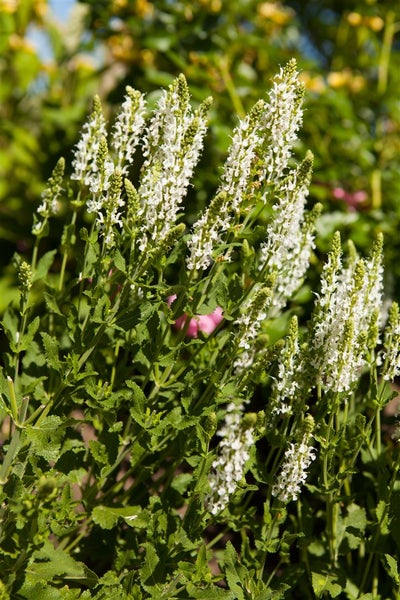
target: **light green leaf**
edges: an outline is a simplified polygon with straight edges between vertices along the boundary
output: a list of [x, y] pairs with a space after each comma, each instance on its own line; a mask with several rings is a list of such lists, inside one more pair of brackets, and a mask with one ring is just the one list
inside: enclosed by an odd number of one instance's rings
[[54, 414], [43, 419], [39, 426], [30, 426], [26, 428], [26, 433], [32, 444], [33, 449], [36, 454], [48, 460], [55, 460], [59, 459], [61, 443], [63, 435], [64, 427], [62, 427], [62, 419]]
[[43, 548], [33, 554], [33, 561], [28, 567], [26, 572], [27, 578], [31, 583], [43, 581], [53, 581], [57, 578], [63, 582], [73, 582], [83, 584], [88, 587], [92, 587], [96, 585], [98, 580], [97, 575], [81, 562], [76, 561], [67, 553], [62, 550], [54, 548], [51, 543], [46, 542]]
[[36, 281], [45, 278], [49, 270], [52, 263], [57, 250], [56, 249], [47, 252], [42, 256], [37, 265], [35, 271], [33, 275], [33, 281]]
[[50, 367], [57, 371], [60, 371], [60, 365], [61, 365], [58, 354], [59, 354], [59, 345], [57, 339], [51, 336], [45, 332], [40, 333], [42, 340], [47, 362]]
[[152, 585], [154, 581], [153, 575], [160, 561], [155, 549], [153, 545], [149, 543], [144, 544], [145, 551], [145, 555], [144, 562], [143, 566], [140, 571], [143, 584]]
[[118, 249], [115, 253], [114, 258], [114, 264], [116, 268], [120, 271], [124, 273], [126, 272], [126, 262], [124, 258], [119, 250]]
[[340, 595], [343, 590], [342, 585], [338, 582], [336, 573], [312, 572], [312, 584], [314, 592], [317, 597], [323, 597], [324, 593], [328, 593], [330, 597], [334, 598]]
[[232, 543], [228, 541], [224, 554], [224, 569], [226, 577], [230, 590], [235, 593], [235, 598], [238, 600], [245, 600], [245, 598], [242, 584], [242, 568], [239, 562], [238, 557]]
[[30, 345], [39, 327], [40, 323], [40, 319], [38, 316], [29, 324], [28, 328], [27, 333], [23, 335], [17, 347], [20, 352], [25, 351]]
[[397, 585], [400, 585], [400, 577], [398, 565], [398, 561], [392, 556], [388, 554], [384, 554], [382, 561], [384, 565], [386, 570], [390, 576]]
[[116, 526], [118, 520], [122, 518], [125, 522], [125, 523], [131, 527], [135, 527], [136, 521], [142, 512], [141, 506], [132, 506], [117, 508], [100, 505], [94, 508], [92, 515], [93, 521], [103, 529], [111, 529]]

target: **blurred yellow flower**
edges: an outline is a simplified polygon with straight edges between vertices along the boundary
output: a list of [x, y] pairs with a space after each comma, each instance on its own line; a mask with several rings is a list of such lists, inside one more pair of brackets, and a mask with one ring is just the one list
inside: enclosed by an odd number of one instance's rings
[[218, 13], [221, 11], [222, 7], [222, 1], [220, 0], [200, 0], [200, 3], [203, 7], [208, 8], [211, 12]]
[[10, 49], [15, 50], [23, 50], [28, 53], [35, 54], [35, 49], [32, 43], [22, 36], [14, 33], [8, 37], [8, 42]]
[[326, 89], [326, 85], [322, 76], [318, 75], [314, 76], [307, 72], [302, 72], [299, 76], [299, 80], [303, 82], [307, 90], [318, 94], [322, 93]]
[[361, 90], [365, 88], [366, 83], [367, 83], [365, 78], [361, 75], [353, 75], [349, 82], [349, 87], [352, 91], [356, 93], [361, 91]]
[[381, 17], [377, 16], [372, 16], [374, 17], [366, 17], [365, 20], [366, 24], [374, 31], [379, 31], [383, 29], [384, 25], [384, 21]]
[[131, 59], [133, 51], [134, 44], [131, 36], [124, 34], [117, 34], [109, 37], [108, 42], [109, 47], [113, 57], [119, 60], [127, 61]]
[[362, 15], [358, 13], [354, 12], [350, 12], [347, 16], [347, 20], [351, 26], [359, 26], [362, 22]]
[[329, 86], [333, 88], [338, 88], [343, 87], [348, 84], [349, 80], [351, 76], [348, 70], [344, 70], [342, 71], [334, 71], [330, 72], [327, 76], [327, 81]]
[[117, 12], [122, 9], [127, 7], [128, 3], [128, 0], [114, 0], [112, 6], [112, 11], [117, 11]]
[[47, 0], [35, 0], [33, 6], [34, 13], [37, 19], [41, 21], [45, 16], [48, 11], [48, 5]]
[[136, 5], [136, 13], [138, 16], [145, 17], [153, 13], [154, 11], [154, 7], [152, 3], [147, 0], [137, 0]]
[[148, 67], [154, 66], [155, 62], [155, 55], [153, 50], [147, 49], [145, 48], [140, 51], [140, 59], [143, 65], [147, 66]]
[[350, 12], [347, 16], [347, 20], [349, 24], [355, 27], [363, 25], [371, 29], [376, 32], [381, 30], [384, 26], [384, 20], [380, 17], [376, 15], [374, 16], [363, 16], [359, 13], [355, 12]]
[[278, 25], [284, 25], [288, 23], [294, 16], [294, 12], [291, 8], [282, 6], [279, 2], [262, 2], [258, 7], [258, 13], [261, 17], [272, 21]]
[[0, 0], [0, 11], [2, 11], [10, 14], [16, 12], [16, 11], [18, 7], [18, 0]]
[[328, 84], [331, 88], [338, 89], [336, 88], [346, 87], [355, 93], [359, 92], [366, 86], [366, 81], [365, 77], [359, 74], [355, 74], [349, 69], [345, 69], [342, 71], [334, 71], [328, 74], [327, 79]]

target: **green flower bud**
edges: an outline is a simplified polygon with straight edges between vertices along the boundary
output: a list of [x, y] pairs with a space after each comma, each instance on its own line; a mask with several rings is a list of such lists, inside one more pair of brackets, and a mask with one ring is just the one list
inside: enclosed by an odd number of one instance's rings
[[217, 417], [215, 412], [212, 412], [206, 416], [202, 424], [203, 429], [207, 433], [210, 438], [215, 434], [217, 427]]
[[33, 276], [32, 271], [30, 266], [26, 261], [22, 261], [18, 269], [18, 274], [19, 288], [21, 293], [25, 293], [29, 292], [32, 286], [32, 280]]

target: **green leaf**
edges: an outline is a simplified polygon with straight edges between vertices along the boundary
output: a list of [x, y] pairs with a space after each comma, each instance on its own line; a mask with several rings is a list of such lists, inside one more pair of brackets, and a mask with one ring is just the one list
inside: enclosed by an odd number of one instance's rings
[[386, 535], [390, 533], [389, 523], [390, 524], [389, 514], [386, 509], [386, 503], [384, 500], [380, 500], [376, 508], [376, 514], [380, 529], [381, 535]]
[[143, 545], [145, 550], [145, 555], [143, 565], [140, 571], [142, 581], [144, 585], [153, 585], [155, 580], [154, 573], [160, 561], [156, 551], [153, 545], [147, 542]]
[[16, 342], [17, 334], [19, 327], [19, 318], [14, 308], [10, 306], [6, 311], [1, 322], [2, 327], [6, 333], [10, 344], [11, 349], [14, 353], [16, 350]]
[[98, 581], [97, 575], [81, 562], [76, 561], [67, 553], [62, 550], [56, 548], [49, 542], [45, 542], [43, 548], [33, 554], [33, 560], [27, 570], [27, 581], [31, 583], [46, 581], [53, 581], [58, 580], [64, 583], [71, 582], [84, 585], [90, 588], [95, 586]]
[[36, 454], [48, 460], [57, 460], [60, 455], [60, 450], [64, 429], [62, 425], [62, 419], [58, 416], [52, 415], [46, 417], [40, 424], [39, 426], [30, 426], [26, 428], [26, 433], [32, 444], [33, 449]]
[[340, 593], [344, 590], [345, 582], [339, 582], [339, 575], [335, 572], [312, 572], [312, 584], [314, 592], [317, 597], [323, 597], [324, 594], [328, 593], [330, 597], [334, 598], [340, 595]]
[[192, 481], [193, 478], [191, 473], [181, 473], [177, 475], [176, 475], [173, 480], [170, 486], [181, 494], [184, 494]]
[[136, 383], [132, 381], [126, 381], [126, 385], [132, 392], [132, 397], [130, 409], [130, 414], [133, 420], [138, 423], [141, 427], [145, 427], [145, 418], [146, 398], [144, 393], [140, 387]]
[[400, 586], [400, 577], [398, 565], [398, 561], [392, 556], [388, 554], [384, 554], [382, 561], [385, 568], [388, 573], [395, 583], [396, 585]]
[[30, 345], [39, 327], [40, 323], [40, 319], [38, 316], [29, 324], [28, 328], [27, 333], [23, 335], [19, 342], [18, 346], [18, 350], [21, 352], [25, 351]]
[[[93, 509], [92, 514], [93, 521], [103, 529], [111, 529], [115, 527], [120, 519], [124, 520], [126, 524], [132, 527], [136, 527], [136, 521], [142, 512], [141, 507], [137, 506], [125, 507], [117, 508], [100, 505]], [[139, 520], [140, 524], [143, 525], [143, 522]]]
[[40, 335], [41, 335], [44, 349], [47, 363], [50, 367], [59, 372], [61, 364], [58, 356], [59, 352], [59, 343], [56, 338], [51, 336], [45, 332], [41, 332]]
[[114, 257], [114, 264], [116, 268], [120, 271], [124, 273], [126, 273], [126, 262], [124, 258], [119, 250], [116, 250]]
[[37, 281], [46, 277], [51, 265], [52, 265], [54, 257], [57, 251], [58, 250], [51, 250], [44, 254], [38, 262], [35, 271], [33, 275], [33, 281]]
[[45, 291], [44, 296], [44, 298], [48, 311], [58, 315], [63, 316], [63, 314], [55, 299], [52, 294], [46, 293]]
[[215, 586], [210, 586], [205, 589], [202, 589], [195, 585], [188, 582], [187, 590], [190, 595], [189, 597], [194, 600], [237, 600], [233, 592], [229, 590], [224, 590], [219, 587]]
[[367, 524], [367, 519], [366, 512], [364, 508], [352, 503], [347, 507], [348, 514], [343, 518], [339, 515], [337, 523], [337, 545], [340, 546], [341, 553], [346, 554], [348, 551], [357, 549], [364, 540], [365, 538], [365, 531]]
[[243, 568], [239, 563], [238, 557], [232, 543], [228, 540], [226, 547], [223, 560], [224, 564], [224, 569], [226, 577], [230, 590], [235, 593], [236, 600], [245, 600], [244, 590], [242, 584]]

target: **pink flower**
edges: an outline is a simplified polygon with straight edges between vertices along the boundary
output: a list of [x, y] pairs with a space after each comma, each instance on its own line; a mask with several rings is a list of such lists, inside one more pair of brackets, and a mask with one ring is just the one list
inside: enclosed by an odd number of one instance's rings
[[[194, 338], [198, 337], [199, 331], [207, 335], [211, 334], [222, 321], [223, 319], [223, 312], [221, 307], [217, 307], [213, 312], [207, 315], [196, 315], [190, 319], [188, 325], [186, 325], [188, 317], [185, 313], [176, 320], [173, 326], [176, 330], [180, 330], [187, 326], [185, 336]], [[176, 298], [175, 294], [166, 299], [169, 307], [172, 304]]]
[[344, 189], [340, 187], [336, 187], [332, 189], [332, 194], [335, 199], [342, 200], [347, 204], [350, 210], [355, 210], [358, 205], [364, 203], [367, 199], [367, 193], [362, 190], [358, 190], [352, 193], [348, 192]]

